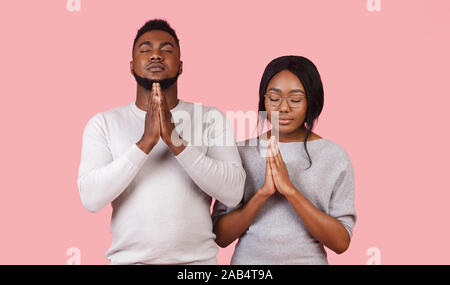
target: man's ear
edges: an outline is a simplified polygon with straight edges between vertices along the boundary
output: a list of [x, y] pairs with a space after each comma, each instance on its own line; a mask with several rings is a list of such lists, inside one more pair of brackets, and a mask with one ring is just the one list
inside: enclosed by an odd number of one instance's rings
[[130, 61], [130, 71], [133, 76], [134, 74], [133, 61], [134, 60]]
[[183, 63], [180, 59], [179, 73], [180, 74], [182, 74], [183, 70]]

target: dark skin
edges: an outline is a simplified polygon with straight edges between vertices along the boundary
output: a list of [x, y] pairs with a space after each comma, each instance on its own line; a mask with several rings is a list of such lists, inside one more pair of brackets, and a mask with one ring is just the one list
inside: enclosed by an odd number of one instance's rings
[[[350, 245], [350, 237], [344, 226], [335, 218], [328, 215], [320, 210], [304, 197], [300, 190], [295, 188], [289, 178], [289, 174], [278, 147], [275, 137], [271, 137], [267, 151], [265, 180], [264, 184], [248, 202], [238, 209], [221, 217], [216, 224], [214, 229], [217, 244], [222, 247], [226, 247], [245, 232], [265, 203], [274, 193], [278, 192], [284, 196], [294, 209], [303, 223], [314, 238], [338, 254], [345, 252]], [[279, 112], [280, 124], [278, 129], [280, 142], [287, 142], [304, 141], [306, 134], [306, 129], [303, 124], [306, 116], [307, 104], [304, 88], [297, 76], [289, 71], [285, 70], [275, 75], [271, 80], [267, 88], [267, 92], [275, 92], [284, 97], [294, 94], [302, 96], [300, 107], [291, 108], [285, 98], [279, 107], [274, 107], [269, 103], [270, 98], [266, 97], [265, 102], [265, 107], [268, 113], [268, 119], [271, 120], [271, 111]], [[312, 133], [308, 141], [320, 139], [319, 135]], [[270, 132], [266, 134], [270, 137]]]
[[[143, 151], [148, 154], [158, 142], [160, 138], [166, 143], [175, 156], [183, 151], [187, 143], [176, 133], [175, 126], [172, 122], [172, 115], [170, 111], [178, 104], [177, 87], [176, 82], [166, 90], [162, 91], [159, 83], [154, 84], [151, 91], [145, 89], [137, 84], [136, 106], [146, 112], [145, 125], [143, 134], [141, 138], [136, 144]], [[182, 62], [180, 58], [180, 50], [174, 39], [169, 33], [157, 30], [153, 30], [143, 34], [136, 43], [133, 49], [133, 58], [130, 64], [130, 71], [133, 75], [133, 71], [139, 76], [153, 80], [160, 80], [177, 76], [177, 72], [182, 73]]]

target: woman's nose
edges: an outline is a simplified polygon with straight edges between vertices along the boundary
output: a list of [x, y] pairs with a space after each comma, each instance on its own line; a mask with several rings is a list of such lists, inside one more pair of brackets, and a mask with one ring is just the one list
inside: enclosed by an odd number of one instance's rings
[[288, 103], [288, 99], [286, 98], [282, 98], [282, 101], [280, 107], [280, 111], [285, 112], [289, 112], [290, 110], [289, 104]]

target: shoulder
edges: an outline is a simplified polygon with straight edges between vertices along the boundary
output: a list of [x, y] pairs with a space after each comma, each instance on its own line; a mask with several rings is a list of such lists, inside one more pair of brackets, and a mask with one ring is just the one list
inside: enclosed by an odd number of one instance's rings
[[345, 167], [351, 166], [351, 161], [350, 156], [346, 149], [339, 144], [330, 140], [325, 138], [321, 138], [320, 152], [320, 156], [324, 159], [331, 160], [336, 164], [341, 165]]
[[239, 141], [236, 143], [237, 147], [242, 159], [244, 160], [247, 156], [253, 156], [253, 159], [256, 152], [258, 152], [258, 139], [252, 138], [251, 139], [243, 140], [244, 141]]
[[97, 113], [91, 117], [88, 121], [86, 125], [86, 128], [103, 128], [110, 122], [119, 120], [124, 117], [128, 114], [130, 108], [130, 104], [126, 104], [118, 107], [113, 108], [103, 111]]
[[107, 121], [118, 119], [128, 115], [130, 111], [130, 103], [118, 107], [112, 108], [108, 110], [104, 111], [100, 113], [105, 119]]
[[201, 115], [204, 119], [218, 116], [222, 118], [225, 117], [224, 113], [217, 108], [213, 106], [210, 106], [199, 103], [188, 102], [180, 99], [182, 102], [182, 107], [180, 110], [186, 111], [192, 114]]

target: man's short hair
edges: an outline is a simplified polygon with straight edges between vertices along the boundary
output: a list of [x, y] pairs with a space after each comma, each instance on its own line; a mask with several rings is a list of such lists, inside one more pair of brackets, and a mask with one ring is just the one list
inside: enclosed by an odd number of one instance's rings
[[146, 22], [138, 31], [133, 44], [133, 50], [139, 38], [145, 33], [154, 30], [160, 30], [169, 33], [174, 39], [179, 49], [179, 40], [175, 32], [171, 27], [166, 20], [160, 19], [154, 19]]

